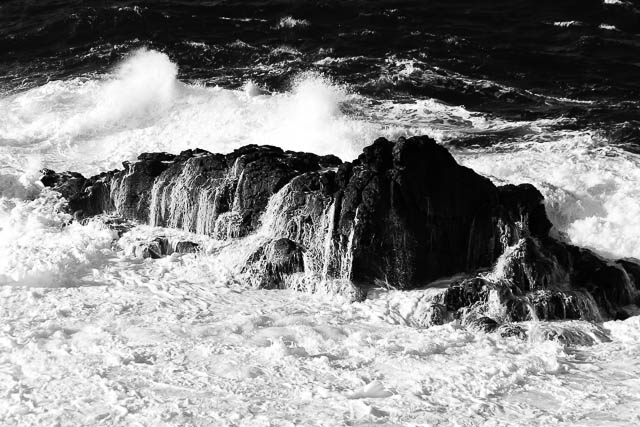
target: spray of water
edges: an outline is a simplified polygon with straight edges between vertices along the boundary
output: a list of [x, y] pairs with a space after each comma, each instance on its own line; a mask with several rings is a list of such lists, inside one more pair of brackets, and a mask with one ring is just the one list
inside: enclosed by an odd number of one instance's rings
[[[5, 229], [9, 217], [27, 201], [38, 197], [37, 171], [40, 167], [77, 170], [88, 175], [119, 166], [121, 161], [134, 159], [141, 151], [177, 151], [198, 147], [214, 152], [227, 152], [247, 143], [272, 144], [286, 149], [305, 150], [323, 154], [337, 154], [345, 160], [353, 159], [367, 143], [381, 135], [393, 138], [400, 135], [430, 134], [442, 140], [459, 134], [528, 127], [529, 131], [523, 139], [494, 151], [454, 152], [458, 160], [499, 182], [532, 182], [545, 194], [548, 211], [557, 229], [574, 243], [591, 247], [605, 254], [640, 257], [640, 213], [632, 201], [640, 198], [640, 161], [633, 155], [609, 147], [601, 136], [582, 131], [557, 131], [550, 128], [553, 124], [543, 120], [530, 124], [509, 122], [431, 100], [424, 100], [406, 104], [387, 101], [374, 103], [318, 74], [303, 74], [294, 81], [289, 92], [272, 94], [252, 83], [237, 91], [186, 84], [177, 80], [177, 66], [164, 54], [150, 50], [133, 51], [110, 75], [50, 82], [40, 87], [0, 98], [0, 110], [7, 112], [0, 119], [0, 217]], [[167, 186], [152, 192], [151, 223], [168, 225], [222, 237], [233, 237], [239, 220], [234, 214], [217, 212], [215, 207], [223, 194], [201, 191], [190, 199], [176, 198], [176, 188]], [[328, 204], [321, 221], [313, 226], [322, 230], [315, 234], [300, 225], [296, 232], [307, 239], [310, 249], [306, 260], [319, 275], [348, 277], [349, 263], [340, 254], [345, 248], [334, 247], [327, 231], [334, 228]], [[181, 185], [198, 187], [197, 183], [186, 180]], [[5, 239], [0, 245], [12, 246], [11, 240]]]

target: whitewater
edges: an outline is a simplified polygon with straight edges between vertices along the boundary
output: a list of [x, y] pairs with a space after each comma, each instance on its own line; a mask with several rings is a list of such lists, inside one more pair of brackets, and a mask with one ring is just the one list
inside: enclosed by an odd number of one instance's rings
[[[133, 51], [111, 72], [51, 81], [31, 89], [0, 94], [0, 314], [0, 422], [4, 425], [233, 425], [237, 426], [336, 425], [583, 425], [632, 426], [640, 422], [640, 316], [597, 324], [580, 321], [526, 322], [527, 340], [468, 329], [455, 322], [425, 329], [422, 316], [436, 287], [405, 292], [382, 288], [369, 293], [366, 301], [353, 303], [328, 293], [253, 290], [234, 276], [234, 266], [247, 241], [234, 242], [230, 249], [212, 238], [140, 225], [121, 237], [97, 219], [81, 225], [63, 211], [64, 199], [39, 184], [40, 168], [77, 171], [89, 175], [115, 168], [145, 152], [176, 152], [195, 147], [223, 153], [251, 143], [337, 156], [350, 161], [378, 136], [429, 135], [451, 150], [457, 161], [500, 183], [532, 183], [544, 194], [547, 211], [557, 236], [610, 257], [640, 257], [640, 157], [609, 144], [606, 134], [591, 130], [568, 130], [569, 118], [511, 121], [432, 99], [409, 101], [371, 99], [319, 73], [300, 73], [287, 91], [272, 92], [249, 80], [240, 91], [178, 80], [179, 65], [162, 52], [146, 49]], [[161, 234], [198, 242], [205, 250], [195, 254], [174, 254], [162, 259], [137, 259], [131, 249], [137, 241]], [[515, 135], [491, 146], [455, 144], [460, 137], [495, 135]], [[398, 62], [398, 78], [414, 78], [425, 72], [416, 63]]]

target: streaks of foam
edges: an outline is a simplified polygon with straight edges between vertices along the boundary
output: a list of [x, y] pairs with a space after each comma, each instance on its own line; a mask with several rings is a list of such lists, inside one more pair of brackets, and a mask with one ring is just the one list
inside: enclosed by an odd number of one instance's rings
[[213, 418], [222, 424], [255, 425], [263, 421], [317, 425], [379, 422], [402, 425], [457, 422], [478, 425], [490, 421], [513, 425], [577, 424], [597, 412], [602, 420], [632, 423], [638, 415], [637, 363], [631, 360], [638, 351], [637, 318], [604, 324], [604, 330], [583, 322], [528, 325], [530, 341], [468, 331], [453, 323], [424, 330], [403, 326], [401, 314], [409, 312], [420, 292], [381, 291], [363, 303], [347, 304], [318, 295], [303, 298], [289, 291], [269, 292], [244, 289], [231, 282], [217, 281], [211, 255], [189, 255], [129, 264], [116, 257], [93, 275], [102, 286], [46, 289], [2, 288], [0, 311], [4, 327], [0, 332], [0, 355], [5, 366], [16, 367], [2, 371], [1, 392], [14, 397], [0, 401], [2, 422], [16, 425], [58, 420], [81, 423], [99, 419], [128, 424], [159, 421], [163, 425], [197, 424]]

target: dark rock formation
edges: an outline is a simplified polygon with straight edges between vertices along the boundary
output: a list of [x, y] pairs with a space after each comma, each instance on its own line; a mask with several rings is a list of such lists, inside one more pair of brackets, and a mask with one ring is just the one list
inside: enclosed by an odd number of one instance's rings
[[499, 326], [496, 320], [488, 317], [480, 317], [469, 322], [471, 328], [487, 333], [495, 331]]
[[250, 256], [246, 265], [246, 272], [250, 273], [249, 278], [253, 283], [254, 287], [266, 289], [276, 289], [286, 287], [286, 278], [295, 273], [299, 273], [304, 271], [304, 249], [291, 240], [286, 238], [281, 238], [269, 242], [261, 246]]
[[131, 247], [127, 248], [130, 256], [131, 255], [138, 258], [147, 258], [158, 259], [170, 254], [177, 253], [181, 254], [190, 253], [196, 253], [199, 249], [199, 245], [193, 242], [180, 240], [176, 241], [164, 236], [159, 236], [148, 240], [135, 242]]
[[163, 237], [158, 237], [148, 242], [141, 242], [133, 247], [133, 255], [139, 258], [147, 258], [158, 259], [170, 253], [170, 247], [169, 243], [167, 239]]
[[172, 246], [173, 252], [180, 253], [194, 253], [198, 252], [199, 248], [199, 244], [189, 241], [178, 241]]
[[353, 162], [343, 163], [336, 157], [286, 151], [270, 146], [246, 146], [226, 155], [212, 154], [202, 150], [189, 150], [179, 154], [144, 153], [134, 163], [124, 163], [124, 169], [86, 178], [78, 174], [44, 171], [43, 184], [62, 193], [69, 201], [69, 208], [78, 219], [106, 212], [148, 224], [179, 228], [225, 240], [257, 233], [264, 237], [248, 256], [244, 271], [256, 287], [317, 289], [319, 282], [344, 289], [360, 298], [367, 287], [378, 284], [399, 289], [419, 288], [441, 277], [464, 273], [468, 278], [455, 281], [434, 302], [433, 324], [450, 315], [466, 318], [482, 330], [496, 329], [498, 322], [532, 319], [597, 319], [603, 316], [615, 316], [621, 306], [637, 301], [640, 267], [633, 259], [610, 262], [589, 251], [555, 240], [548, 235], [552, 225], [546, 216], [541, 193], [530, 184], [498, 186], [456, 162], [447, 150], [427, 137], [415, 137], [394, 142], [379, 138]]
[[505, 338], [510, 337], [517, 337], [523, 340], [527, 338], [527, 331], [521, 326], [517, 324], [509, 323], [504, 323], [498, 327], [497, 331], [501, 337]]
[[[554, 240], [549, 237], [539, 238], [527, 236], [505, 250], [492, 273], [458, 281], [450, 286], [442, 297], [449, 310], [459, 312], [459, 316], [465, 316], [471, 306], [478, 313], [488, 310], [491, 293], [507, 308], [503, 320], [520, 321], [533, 319], [548, 320], [573, 319], [600, 320], [604, 317], [615, 317], [621, 306], [634, 303], [638, 290], [625, 269], [618, 263], [608, 261], [587, 250]], [[628, 260], [630, 269], [638, 264]]]
[[336, 156], [319, 156], [307, 153], [286, 152], [276, 147], [251, 145], [239, 149], [227, 155], [212, 154], [203, 150], [187, 150], [176, 156], [168, 153], [142, 153], [135, 163], [123, 162], [124, 169], [104, 173], [87, 179], [76, 173], [57, 174], [49, 170], [44, 170], [43, 184], [62, 193], [69, 200], [69, 209], [79, 218], [91, 216], [104, 212], [114, 212], [128, 219], [160, 226], [179, 228], [199, 233], [213, 235], [223, 238], [244, 236], [255, 230], [270, 198], [294, 177], [303, 173], [337, 165], [341, 162]]

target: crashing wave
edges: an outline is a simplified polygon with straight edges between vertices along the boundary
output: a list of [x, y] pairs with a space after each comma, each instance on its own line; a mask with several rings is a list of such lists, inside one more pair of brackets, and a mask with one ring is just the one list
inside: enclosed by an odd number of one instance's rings
[[[588, 130], [563, 130], [564, 125], [574, 126], [566, 120], [509, 121], [430, 99], [408, 102], [372, 101], [318, 74], [304, 74], [293, 80], [290, 92], [276, 93], [249, 83], [240, 91], [186, 84], [176, 79], [177, 66], [164, 54], [149, 50], [132, 52], [113, 73], [99, 78], [81, 78], [50, 82], [43, 86], [0, 98], [0, 109], [10, 113], [0, 118], [0, 172], [18, 177], [26, 173], [32, 182], [10, 178], [11, 194], [22, 197], [21, 184], [33, 189], [33, 172], [44, 166], [59, 170], [68, 169], [87, 174], [118, 167], [123, 160], [133, 160], [141, 152], [165, 151], [175, 153], [197, 146], [212, 152], [227, 152], [247, 144], [268, 144], [287, 149], [300, 149], [321, 154], [335, 154], [345, 160], [354, 159], [368, 142], [381, 135], [391, 139], [418, 134], [430, 136], [444, 144], [464, 142], [452, 151], [458, 161], [499, 182], [531, 182], [544, 193], [549, 214], [557, 228], [576, 244], [590, 247], [606, 255], [640, 257], [638, 217], [635, 206], [627, 201], [636, 199], [640, 178], [636, 172], [637, 159], [607, 144], [607, 139]], [[397, 62], [397, 70], [407, 72], [409, 64]], [[581, 155], [587, 155], [592, 166], [586, 167]], [[414, 71], [425, 66], [413, 63]]]
[[[474, 325], [482, 321], [482, 328], [515, 321], [571, 319], [594, 320], [625, 315], [619, 308], [637, 302], [640, 265], [632, 260], [608, 261], [589, 251], [554, 239], [548, 234], [552, 226], [546, 215], [541, 194], [531, 184], [496, 186], [470, 169], [459, 166], [445, 149], [428, 137], [415, 137], [393, 143], [380, 137], [354, 161], [344, 163], [336, 157], [289, 151], [267, 146], [246, 146], [226, 155], [191, 149], [176, 156], [168, 153], [142, 153], [136, 163], [125, 163], [125, 169], [101, 174], [87, 179], [79, 174], [44, 171], [43, 184], [55, 189], [69, 199], [68, 211], [78, 220], [107, 212], [154, 226], [176, 228], [232, 243], [219, 254], [235, 262], [236, 275], [257, 288], [336, 292], [355, 300], [362, 300], [371, 286], [381, 283], [396, 289], [418, 289], [447, 276], [462, 274], [462, 279], [454, 280], [424, 310], [423, 324], [439, 324], [454, 317]], [[160, 257], [176, 250], [170, 240], [154, 239], [139, 250], [151, 257]], [[491, 274], [481, 273], [494, 265]]]

